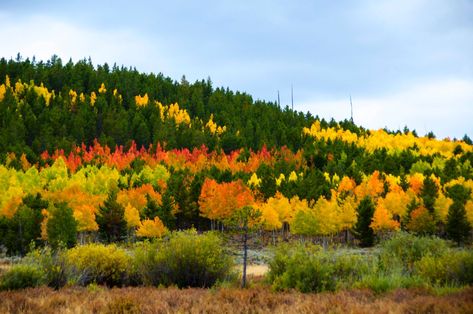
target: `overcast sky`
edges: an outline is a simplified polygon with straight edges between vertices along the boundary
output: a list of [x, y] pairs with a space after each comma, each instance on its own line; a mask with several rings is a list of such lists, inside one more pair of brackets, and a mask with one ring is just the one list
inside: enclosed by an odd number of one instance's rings
[[184, 74], [189, 81], [211, 77], [214, 85], [247, 92], [257, 99], [275, 101], [280, 90], [281, 105], [290, 105], [291, 83], [294, 87], [294, 108], [330, 119], [340, 120], [350, 117], [349, 96], [353, 96], [354, 122], [368, 128], [402, 129], [405, 125], [422, 135], [432, 130], [439, 138], [473, 136], [473, 0], [456, 0], [290, 1], [267, 0], [211, 1], [99, 1], [24, 1], [0, 0], [0, 57], [13, 58], [19, 53], [24, 57], [47, 60], [55, 53], [66, 62], [91, 57], [94, 63], [105, 63], [132, 66], [143, 72], [160, 72], [178, 81]]

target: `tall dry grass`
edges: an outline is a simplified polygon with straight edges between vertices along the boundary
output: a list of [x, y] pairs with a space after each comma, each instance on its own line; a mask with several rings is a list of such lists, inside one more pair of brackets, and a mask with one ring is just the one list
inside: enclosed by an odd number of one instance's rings
[[185, 289], [169, 288], [165, 289], [147, 288], [122, 288], [108, 289], [99, 287], [89, 288], [67, 288], [57, 291], [45, 287], [12, 292], [0, 292], [0, 313], [115, 313], [270, 313], [457, 313], [473, 313], [473, 287], [463, 291], [443, 296], [436, 296], [424, 290], [400, 289], [384, 295], [377, 295], [369, 290], [342, 291], [335, 293], [305, 294], [295, 292], [275, 293], [263, 288], [255, 288], [244, 290], [230, 288], [210, 289]]

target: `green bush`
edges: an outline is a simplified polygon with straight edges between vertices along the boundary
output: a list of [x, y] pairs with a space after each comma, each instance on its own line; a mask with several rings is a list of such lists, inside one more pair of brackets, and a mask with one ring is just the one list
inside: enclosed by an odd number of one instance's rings
[[318, 292], [327, 290], [332, 291], [342, 287], [348, 287], [356, 281], [360, 280], [364, 276], [372, 271], [376, 266], [375, 260], [371, 258], [364, 256], [352, 254], [340, 254], [333, 250], [325, 251], [319, 246], [313, 245], [282, 245], [277, 247], [272, 258], [269, 263], [269, 271], [267, 278], [275, 290], [281, 290], [296, 289], [302, 292]]
[[39, 267], [44, 274], [45, 278], [45, 284], [55, 289], [59, 289], [67, 284], [70, 276], [70, 270], [67, 263], [64, 249], [60, 249], [52, 250], [51, 247], [46, 246], [46, 247], [35, 249], [31, 248], [30, 251], [23, 261], [25, 263]]
[[390, 270], [394, 268], [398, 268], [403, 269], [408, 272], [412, 272], [413, 264], [428, 255], [439, 256], [445, 253], [449, 246], [447, 241], [434, 237], [428, 237], [416, 236], [408, 233], [400, 232], [390, 239], [382, 242], [380, 246], [381, 250], [379, 255], [380, 261], [380, 266], [385, 270]]
[[433, 284], [448, 285], [466, 285], [473, 284], [473, 252], [462, 250], [460, 251], [451, 249], [440, 256], [429, 255], [425, 256], [414, 264], [415, 273], [429, 282]]
[[126, 284], [132, 272], [132, 258], [122, 249], [113, 244], [109, 245], [97, 244], [87, 244], [89, 245], [78, 246], [67, 251], [66, 256], [67, 263], [71, 270], [73, 279], [80, 285], [87, 285], [91, 283], [104, 284], [110, 286], [120, 286]]
[[359, 281], [367, 275], [378, 272], [377, 259], [373, 256], [369, 255], [351, 254], [335, 252], [331, 252], [330, 255], [332, 255], [327, 262], [331, 262], [334, 269], [334, 279], [337, 283], [337, 287], [344, 288], [349, 288], [355, 282]]
[[214, 285], [218, 281], [222, 281], [228, 278], [231, 273], [233, 265], [231, 257], [225, 252], [220, 238], [215, 233], [208, 233], [200, 235], [194, 230], [177, 232], [172, 233], [169, 239], [152, 243], [146, 242], [139, 244], [135, 251], [135, 264], [144, 283], [150, 285], [176, 285], [179, 287], [209, 287]]
[[294, 288], [302, 292], [318, 292], [328, 290], [333, 291], [336, 287], [336, 282], [332, 278], [334, 271], [330, 264], [326, 263], [320, 258], [307, 252], [302, 249], [298, 249], [289, 256], [286, 263], [284, 271], [280, 276], [275, 277], [273, 284], [273, 288], [276, 290], [284, 290]]
[[39, 268], [32, 265], [26, 264], [19, 264], [14, 266], [4, 273], [0, 279], [0, 290], [10, 290], [21, 289], [31, 287], [36, 287], [42, 285], [45, 281], [44, 274]]
[[376, 293], [383, 293], [392, 290], [402, 288], [426, 287], [426, 285], [420, 277], [416, 276], [412, 276], [406, 275], [395, 271], [384, 273], [380, 272], [367, 275], [357, 282], [353, 284], [353, 288], [368, 288], [372, 290]]

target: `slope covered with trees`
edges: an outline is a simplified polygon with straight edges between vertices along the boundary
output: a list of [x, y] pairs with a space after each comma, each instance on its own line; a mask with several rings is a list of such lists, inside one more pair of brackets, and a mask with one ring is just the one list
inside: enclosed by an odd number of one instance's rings
[[[257, 221], [249, 222], [267, 230], [310, 236], [355, 235], [361, 245], [372, 245], [374, 238], [405, 229], [418, 234], [435, 234], [451, 238], [459, 243], [470, 241], [473, 222], [473, 145], [466, 135], [463, 140], [437, 139], [431, 134], [423, 138], [410, 131], [367, 130], [348, 121], [331, 122], [262, 101], [254, 101], [250, 95], [212, 86], [210, 79], [189, 83], [183, 78], [179, 83], [161, 75], [139, 73], [136, 69], [105, 65], [94, 67], [89, 60], [63, 64], [58, 57], [45, 62], [0, 59], [0, 242], [11, 254], [24, 254], [31, 240], [41, 244], [44, 240], [74, 244], [76, 239], [69, 234], [73, 228], [79, 241], [100, 240], [109, 242], [146, 237], [160, 237], [170, 230], [196, 227], [201, 230], [228, 226], [240, 208], [251, 207], [259, 212]], [[76, 226], [62, 233], [62, 225]]]

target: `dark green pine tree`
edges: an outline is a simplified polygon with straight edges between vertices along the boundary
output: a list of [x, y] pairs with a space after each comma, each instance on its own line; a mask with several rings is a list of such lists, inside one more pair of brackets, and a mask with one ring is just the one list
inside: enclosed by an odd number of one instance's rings
[[272, 168], [265, 164], [261, 164], [256, 173], [261, 180], [260, 191], [262, 192], [264, 199], [267, 199], [275, 195], [277, 189], [275, 177]]
[[459, 245], [464, 242], [468, 238], [471, 228], [466, 216], [465, 204], [470, 197], [470, 190], [459, 184], [457, 184], [447, 189], [448, 195], [453, 201], [453, 203], [450, 207], [448, 212], [447, 219], [446, 230], [448, 238], [452, 239]]
[[374, 231], [370, 226], [375, 209], [374, 205], [371, 198], [367, 195], [360, 203], [357, 208], [358, 218], [357, 222], [354, 227], [354, 234], [356, 238], [360, 241], [360, 246], [364, 247], [368, 247], [374, 245]]
[[407, 206], [407, 210], [404, 217], [401, 218], [401, 227], [404, 231], [405, 230], [407, 229], [407, 225], [410, 223], [411, 219], [411, 213], [421, 205], [416, 199], [417, 198], [413, 198]]
[[438, 188], [436, 184], [433, 179], [429, 176], [427, 176], [424, 180], [422, 189], [420, 195], [423, 201], [424, 206], [432, 215], [434, 212], [434, 207], [435, 201], [438, 196]]
[[66, 203], [62, 202], [61, 203], [51, 204], [48, 209], [50, 216], [47, 222], [47, 231], [48, 241], [53, 248], [55, 249], [61, 246], [72, 247], [76, 244], [77, 238], [77, 223], [73, 216], [73, 211]]
[[172, 229], [175, 225], [175, 218], [172, 212], [172, 204], [171, 195], [168, 193], [164, 193], [161, 206], [158, 205], [156, 201], [149, 196], [149, 194], [146, 195], [147, 204], [144, 210], [144, 214], [145, 218], [153, 219], [158, 216], [159, 218], [167, 228]]
[[99, 234], [101, 239], [109, 243], [121, 241], [122, 239], [126, 238], [127, 234], [127, 226], [124, 214], [124, 207], [117, 202], [117, 190], [112, 190], [109, 195], [107, 199], [101, 207], [100, 205], [96, 220], [99, 227]]

